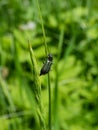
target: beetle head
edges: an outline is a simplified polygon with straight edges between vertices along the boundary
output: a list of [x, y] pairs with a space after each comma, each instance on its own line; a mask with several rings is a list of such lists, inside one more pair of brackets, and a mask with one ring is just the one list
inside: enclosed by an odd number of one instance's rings
[[48, 60], [51, 61], [53, 60], [53, 58], [52, 54], [48, 54]]

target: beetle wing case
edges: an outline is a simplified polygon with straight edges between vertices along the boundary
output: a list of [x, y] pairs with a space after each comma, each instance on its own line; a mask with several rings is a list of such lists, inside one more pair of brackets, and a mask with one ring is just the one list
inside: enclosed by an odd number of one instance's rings
[[50, 70], [52, 63], [53, 59], [52, 54], [48, 54], [48, 56], [44, 64], [41, 69], [40, 74], [40, 76], [48, 73]]
[[47, 74], [50, 70], [52, 63], [51, 61], [46, 61], [41, 70], [40, 75], [42, 75]]

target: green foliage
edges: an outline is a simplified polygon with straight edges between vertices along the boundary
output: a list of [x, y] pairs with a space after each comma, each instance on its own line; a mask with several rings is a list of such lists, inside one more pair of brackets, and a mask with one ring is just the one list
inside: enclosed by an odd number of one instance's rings
[[[39, 18], [37, 5], [34, 0], [1, 0], [0, 3], [0, 70], [0, 130], [30, 130], [43, 129], [48, 123], [48, 108], [47, 75], [39, 77], [39, 73], [42, 66], [43, 62], [46, 57], [44, 45], [45, 38], [47, 43], [49, 51], [53, 54], [54, 61], [53, 62], [52, 69], [50, 72], [50, 77], [52, 96], [52, 104], [51, 102], [52, 110], [52, 122], [53, 130], [97, 130], [98, 128], [98, 72], [98, 6], [96, 0], [91, 1], [91, 0], [84, 1], [84, 0], [79, 1], [73, 0], [65, 1], [67, 0], [52, 0], [48, 1], [44, 0], [40, 0], [41, 14], [43, 17], [43, 24], [45, 29], [46, 35], [44, 40], [43, 34], [42, 25], [41, 19]], [[29, 38], [33, 51], [28, 49], [28, 40]], [[31, 60], [29, 52], [32, 53]], [[39, 85], [41, 80], [41, 86]]]

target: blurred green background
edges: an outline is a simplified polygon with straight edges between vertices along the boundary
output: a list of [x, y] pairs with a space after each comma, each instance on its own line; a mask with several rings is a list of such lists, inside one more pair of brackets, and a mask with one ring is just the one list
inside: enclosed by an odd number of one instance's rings
[[[52, 122], [53, 130], [94, 130], [98, 130], [98, 1], [96, 0], [43, 0], [39, 0], [39, 4], [41, 9], [41, 15], [42, 13], [48, 47], [54, 58], [52, 67], [50, 73], [50, 77], [52, 96]], [[27, 40], [29, 39], [32, 45], [33, 50], [37, 61], [38, 71], [39, 73], [46, 55], [45, 50], [43, 36], [41, 25], [41, 21], [39, 17], [39, 12], [37, 7], [36, 0], [0, 0], [0, 130], [41, 130], [41, 128], [37, 128], [37, 124], [35, 121], [36, 116], [35, 113], [35, 109], [38, 109], [34, 105], [32, 87], [33, 89], [34, 76], [32, 73], [32, 68], [30, 56], [29, 54]], [[48, 121], [48, 96], [47, 79], [47, 75], [40, 77], [41, 85], [41, 93], [42, 109], [46, 126]], [[56, 108], [54, 107], [55, 101], [55, 86], [58, 86], [58, 92], [57, 90], [58, 99], [57, 97], [58, 107]], [[57, 114], [58, 127], [55, 129], [54, 125], [55, 119], [55, 114]], [[59, 46], [60, 41], [62, 41], [62, 46]], [[55, 108], [57, 113], [55, 113]]]

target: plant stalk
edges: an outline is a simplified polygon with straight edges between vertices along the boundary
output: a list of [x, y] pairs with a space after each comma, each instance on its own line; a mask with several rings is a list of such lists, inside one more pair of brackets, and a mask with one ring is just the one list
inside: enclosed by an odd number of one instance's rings
[[[41, 23], [43, 35], [44, 41], [45, 51], [45, 55], [46, 53], [47, 57], [49, 52], [46, 40], [46, 36], [44, 26], [43, 20], [40, 7], [39, 5], [39, 1], [37, 0], [36, 1], [38, 10]], [[49, 108], [48, 117], [48, 122], [49, 130], [51, 130], [52, 129], [51, 124], [51, 89], [50, 80], [50, 76], [48, 72], [48, 93], [49, 99], [48, 97], [49, 101], [49, 106], [48, 110]]]

